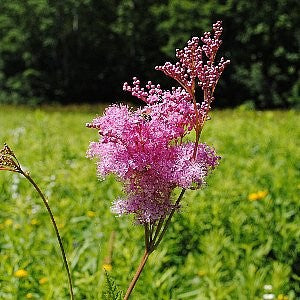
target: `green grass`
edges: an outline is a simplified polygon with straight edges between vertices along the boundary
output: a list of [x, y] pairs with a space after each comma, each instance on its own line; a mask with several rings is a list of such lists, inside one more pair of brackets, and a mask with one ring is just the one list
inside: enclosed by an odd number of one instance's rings
[[[299, 297], [300, 240], [299, 177], [300, 158], [299, 147], [299, 114], [294, 111], [274, 111], [262, 112], [225, 110], [214, 112], [203, 133], [202, 140], [213, 146], [222, 157], [221, 164], [209, 178], [207, 187], [200, 191], [191, 191], [186, 194], [181, 212], [176, 214], [169, 230], [158, 250], [152, 254], [132, 296], [133, 300], [174, 299], [262, 299], [264, 284], [273, 284], [273, 293], [288, 295], [290, 300]], [[122, 193], [121, 186], [112, 177], [103, 182], [97, 181], [94, 162], [84, 158], [89, 141], [98, 139], [96, 131], [85, 128], [84, 124], [101, 112], [101, 107], [85, 107], [32, 109], [2, 106], [0, 110], [0, 143], [7, 142], [15, 151], [24, 168], [28, 169], [48, 197], [62, 235], [74, 279], [76, 299], [100, 299], [105, 285], [105, 277], [103, 269], [109, 249], [108, 243], [112, 232], [116, 232], [113, 247], [111, 275], [121, 289], [125, 290], [134, 273], [143, 252], [143, 229], [133, 224], [132, 217], [116, 218], [110, 211], [110, 203]], [[43, 204], [27, 181], [16, 174], [0, 171], [0, 299], [26, 299], [26, 295], [35, 299], [68, 299], [68, 284], [56, 238]], [[265, 198], [249, 202], [248, 195], [259, 191], [269, 191]], [[29, 274], [22, 278], [16, 278], [15, 271], [25, 269]], [[47, 280], [43, 285], [39, 282], [44, 276]]]

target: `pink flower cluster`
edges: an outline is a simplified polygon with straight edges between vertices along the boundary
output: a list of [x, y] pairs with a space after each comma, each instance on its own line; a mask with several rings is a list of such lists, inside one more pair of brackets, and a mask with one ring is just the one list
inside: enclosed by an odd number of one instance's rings
[[[166, 216], [174, 206], [171, 195], [172, 191], [177, 187], [186, 188], [200, 188], [205, 182], [205, 178], [210, 170], [214, 169], [218, 163], [219, 159], [214, 150], [205, 144], [183, 140], [194, 129], [197, 137], [206, 119], [215, 86], [228, 61], [222, 60], [214, 67], [214, 59], [221, 42], [219, 38], [222, 30], [220, 21], [214, 25], [214, 38], [210, 38], [210, 33], [206, 33], [202, 39], [204, 46], [199, 46], [199, 38], [193, 38], [183, 50], [177, 50], [177, 57], [179, 61], [174, 65], [167, 63], [163, 66], [157, 68], [180, 83], [181, 87], [165, 90], [149, 81], [145, 88], [141, 88], [139, 79], [133, 78], [132, 87], [126, 82], [123, 88], [144, 101], [147, 105], [134, 111], [125, 105], [113, 105], [108, 107], [102, 116], [94, 119], [91, 123], [87, 124], [88, 127], [97, 129], [101, 137], [99, 141], [90, 144], [87, 156], [91, 158], [98, 157], [98, 174], [103, 177], [110, 173], [114, 173], [124, 184], [127, 197], [114, 202], [112, 210], [119, 215], [123, 214], [134, 213], [140, 223], [153, 223], [162, 217]], [[200, 86], [204, 92], [204, 98], [201, 105], [196, 104], [195, 91], [196, 85]], [[206, 64], [202, 59], [203, 51], [207, 57]]]

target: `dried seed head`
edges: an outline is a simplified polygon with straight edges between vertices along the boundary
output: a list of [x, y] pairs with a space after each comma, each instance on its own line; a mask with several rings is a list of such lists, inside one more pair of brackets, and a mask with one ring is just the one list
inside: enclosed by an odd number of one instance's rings
[[13, 151], [11, 150], [7, 144], [4, 144], [4, 146], [0, 151], [0, 170], [4, 170], [20, 172], [20, 168], [17, 162], [15, 161], [17, 160], [15, 155]]
[[4, 143], [4, 147], [0, 150], [1, 155], [2, 154], [11, 156], [15, 158], [15, 154], [14, 153], [9, 147], [6, 143]]
[[12, 158], [8, 156], [0, 154], [0, 170], [4, 170], [15, 171], [19, 172], [19, 168], [18, 166]]

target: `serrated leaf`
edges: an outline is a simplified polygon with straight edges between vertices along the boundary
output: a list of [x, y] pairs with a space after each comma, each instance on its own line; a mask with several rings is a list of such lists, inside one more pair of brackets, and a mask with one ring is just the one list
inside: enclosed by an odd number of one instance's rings
[[122, 291], [120, 291], [114, 281], [106, 271], [105, 270], [106, 280], [106, 289], [103, 294], [103, 299], [108, 300], [122, 300]]

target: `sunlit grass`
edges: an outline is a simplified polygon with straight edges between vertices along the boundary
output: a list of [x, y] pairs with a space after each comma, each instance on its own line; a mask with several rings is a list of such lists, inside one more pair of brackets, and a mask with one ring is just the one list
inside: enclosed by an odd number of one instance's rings
[[[209, 179], [206, 189], [187, 193], [180, 214], [176, 215], [163, 243], [150, 259], [133, 294], [133, 299], [262, 299], [264, 284], [272, 284], [274, 294], [289, 295], [289, 299], [295, 299], [299, 289], [299, 252], [300, 248], [299, 185], [299, 114], [294, 111], [243, 112], [227, 110], [215, 112], [205, 128], [202, 140], [213, 146], [222, 157], [221, 163]], [[32, 176], [46, 193], [63, 237], [74, 279], [76, 299], [100, 299], [104, 285], [104, 270], [107, 266], [108, 242], [113, 231], [116, 235], [114, 240], [110, 274], [124, 291], [143, 253], [143, 230], [134, 224], [131, 217], [117, 218], [110, 212], [110, 203], [122, 193], [120, 184], [112, 178], [102, 182], [97, 181], [94, 162], [84, 158], [89, 141], [97, 139], [97, 132], [84, 127], [100, 111], [101, 107], [74, 107], [33, 109], [4, 106], [0, 108], [0, 143], [7, 142], [15, 151], [24, 167], [31, 171]], [[39, 198], [26, 181], [16, 174], [0, 172], [0, 299], [68, 299], [68, 284], [56, 239], [47, 214]], [[250, 194], [259, 194], [256, 198]]]

